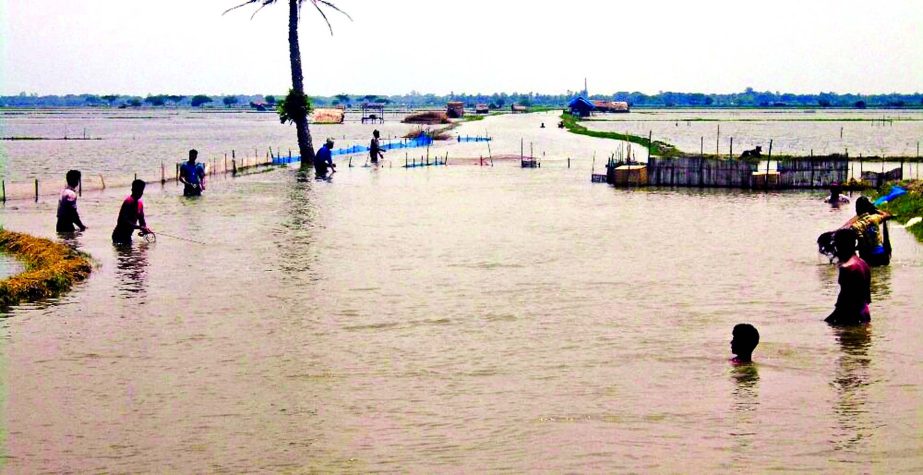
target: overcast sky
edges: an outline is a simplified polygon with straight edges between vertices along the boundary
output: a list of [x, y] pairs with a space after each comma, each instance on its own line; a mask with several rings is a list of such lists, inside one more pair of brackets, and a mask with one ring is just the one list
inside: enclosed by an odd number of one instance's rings
[[[765, 1], [614, 0], [522, 1], [500, 0], [335, 0], [355, 21], [331, 12], [334, 37], [307, 1], [300, 26], [307, 93], [325, 96], [345, 92], [361, 94], [530, 92], [556, 93], [581, 89], [586, 76], [592, 93], [635, 91], [736, 92], [749, 86], [759, 90], [812, 93], [823, 91], [870, 93], [923, 91], [923, 0], [787, 0]], [[222, 15], [236, 0], [0, 0], [0, 94], [34, 93], [43, 94], [87, 93], [154, 94], [284, 93], [290, 86], [287, 38], [287, 0], [266, 8], [251, 20], [252, 6]]]

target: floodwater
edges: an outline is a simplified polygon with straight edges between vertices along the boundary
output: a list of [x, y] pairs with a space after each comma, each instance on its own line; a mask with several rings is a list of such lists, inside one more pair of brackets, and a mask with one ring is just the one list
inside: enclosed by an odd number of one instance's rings
[[770, 140], [773, 141], [773, 153], [804, 156], [848, 153], [851, 157], [866, 156], [912, 157], [919, 156], [919, 144], [923, 139], [923, 111], [868, 110], [676, 110], [637, 110], [627, 114], [613, 114], [594, 116], [599, 121], [590, 121], [583, 124], [592, 130], [621, 132], [642, 136], [652, 133], [655, 140], [665, 141], [688, 153], [730, 154], [730, 139], [734, 137], [733, 154], [738, 157], [744, 150], [762, 146], [763, 154], [768, 154]]
[[[205, 197], [185, 200], [176, 185], [150, 185], [145, 200], [149, 224], [162, 233], [155, 244], [136, 243], [128, 253], [113, 249], [108, 238], [125, 189], [85, 194], [78, 205], [90, 229], [73, 241], [100, 265], [89, 280], [59, 300], [15, 308], [0, 322], [3, 460], [7, 472], [250, 472], [259, 471], [378, 472], [713, 472], [717, 471], [916, 472], [923, 470], [923, 364], [919, 318], [923, 302], [923, 248], [902, 229], [893, 228], [894, 258], [891, 267], [873, 270], [873, 323], [864, 329], [834, 330], [822, 322], [837, 296], [836, 270], [816, 253], [815, 236], [848, 220], [851, 209], [830, 209], [818, 193], [679, 190], [619, 190], [590, 182], [587, 170], [559, 168], [523, 169], [509, 162], [487, 167], [464, 165], [418, 169], [342, 167], [331, 182], [298, 183], [290, 168], [213, 182]], [[11, 229], [52, 236], [54, 198], [2, 207], [0, 221]], [[762, 335], [753, 366], [733, 367], [728, 363], [731, 328], [740, 321], [754, 323]]]
[[[450, 166], [401, 170], [403, 151], [390, 152], [383, 168], [341, 167], [330, 182], [297, 183], [293, 168], [233, 178], [214, 176], [205, 197], [185, 200], [176, 184], [149, 185], [144, 208], [160, 239], [119, 252], [108, 241], [125, 187], [84, 193], [78, 205], [89, 231], [67, 241], [92, 255], [99, 266], [88, 281], [60, 299], [12, 308], [0, 322], [0, 393], [3, 397], [0, 460], [7, 472], [241, 472], [245, 471], [552, 472], [792, 470], [865, 472], [922, 471], [923, 359], [919, 348], [923, 247], [903, 230], [893, 227], [894, 263], [873, 271], [873, 325], [859, 330], [835, 330], [822, 323], [837, 296], [836, 269], [816, 253], [815, 237], [849, 219], [852, 208], [832, 209], [820, 202], [823, 193], [678, 190], [618, 190], [589, 182], [592, 153], [607, 157], [620, 143], [569, 134], [556, 128], [556, 113], [493, 117], [461, 125], [454, 134], [494, 136], [492, 143], [439, 143], [430, 154], [450, 154]], [[67, 167], [128, 172], [196, 147], [206, 151], [287, 145], [293, 132], [265, 114], [201, 114], [182, 112], [154, 119], [90, 118], [102, 124], [114, 121], [101, 141], [6, 142], [8, 170], [23, 176], [61, 176]], [[38, 203], [12, 201], [0, 208], [0, 226], [54, 238], [55, 196], [42, 196]], [[754, 367], [728, 365], [730, 329], [739, 322], [752, 322], [762, 333]], [[398, 136], [413, 126], [348, 124], [313, 128], [316, 137], [338, 134], [345, 146], [366, 142], [373, 127]], [[491, 168], [453, 162], [453, 158], [520, 153], [547, 157], [542, 169], [519, 169], [518, 163], [499, 160]], [[64, 118], [28, 116], [36, 131], [46, 133]], [[68, 148], [60, 156], [31, 153], [58, 146]]]

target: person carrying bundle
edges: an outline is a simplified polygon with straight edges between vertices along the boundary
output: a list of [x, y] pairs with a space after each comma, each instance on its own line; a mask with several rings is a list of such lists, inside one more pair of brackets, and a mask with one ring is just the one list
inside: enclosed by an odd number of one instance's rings
[[856, 200], [856, 216], [842, 227], [854, 230], [858, 237], [858, 244], [857, 249], [859, 256], [871, 266], [884, 266], [889, 264], [891, 256], [891, 248], [886, 221], [892, 218], [891, 214], [877, 209], [868, 198], [863, 196]]

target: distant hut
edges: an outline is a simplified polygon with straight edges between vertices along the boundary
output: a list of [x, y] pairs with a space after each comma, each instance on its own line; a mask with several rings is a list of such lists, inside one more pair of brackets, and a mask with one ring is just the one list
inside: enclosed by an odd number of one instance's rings
[[630, 107], [627, 102], [613, 101], [592, 101], [596, 111], [606, 113], [625, 113], [630, 112]]
[[446, 113], [450, 119], [451, 118], [457, 119], [463, 117], [465, 113], [464, 108], [464, 102], [448, 102], [446, 108]]
[[489, 108], [488, 104], [480, 103], [476, 105], [475, 112], [478, 114], [488, 114], [489, 112]]
[[596, 109], [595, 105], [584, 97], [580, 96], [572, 100], [568, 105], [569, 110], [571, 115], [581, 117], [588, 117]]
[[313, 111], [312, 116], [312, 123], [317, 124], [342, 124], [345, 117], [345, 112], [343, 109], [335, 108], [318, 108]]
[[361, 123], [384, 123], [384, 104], [378, 103], [362, 103], [362, 114]]
[[512, 106], [511, 104], [511, 112], [514, 113], [528, 113], [529, 111], [528, 107], [526, 106], [513, 104]]

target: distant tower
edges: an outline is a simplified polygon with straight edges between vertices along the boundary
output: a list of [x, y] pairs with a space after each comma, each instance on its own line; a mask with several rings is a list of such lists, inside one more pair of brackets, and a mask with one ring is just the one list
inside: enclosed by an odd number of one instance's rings
[[585, 85], [583, 93], [585, 98], [589, 99], [588, 87], [587, 86], [587, 79], [585, 76]]

